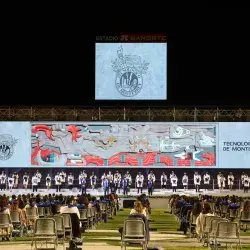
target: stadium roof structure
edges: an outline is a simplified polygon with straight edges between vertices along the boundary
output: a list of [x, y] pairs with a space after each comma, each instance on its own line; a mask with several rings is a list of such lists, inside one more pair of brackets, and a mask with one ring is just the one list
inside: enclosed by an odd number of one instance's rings
[[243, 122], [250, 121], [250, 109], [240, 108], [202, 108], [190, 107], [186, 108], [174, 107], [171, 108], [167, 107], [155, 107], [151, 108], [145, 107], [138, 108], [126, 107], [100, 107], [94, 108], [62, 107], [58, 108], [28, 107], [0, 107], [0, 121], [115, 121], [124, 122], [128, 121], [139, 122], [151, 122], [155, 121], [164, 122], [213, 122], [217, 121], [224, 122]]

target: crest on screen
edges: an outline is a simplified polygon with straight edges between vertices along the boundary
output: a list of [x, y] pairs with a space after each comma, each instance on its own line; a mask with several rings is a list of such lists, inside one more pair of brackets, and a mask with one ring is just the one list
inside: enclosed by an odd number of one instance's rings
[[124, 47], [120, 46], [117, 51], [118, 58], [111, 62], [114, 72], [116, 72], [116, 76], [115, 83], [117, 89], [120, 94], [126, 97], [130, 97], [135, 96], [141, 91], [143, 84], [143, 79], [142, 75], [146, 73], [148, 69], [149, 63], [145, 61], [144, 60], [143, 62], [141, 57], [137, 55], [123, 55], [123, 48]]
[[18, 140], [18, 139], [13, 138], [12, 135], [7, 134], [4, 134], [0, 135], [0, 160], [4, 161], [9, 159], [13, 156], [14, 152], [14, 147], [16, 144]]

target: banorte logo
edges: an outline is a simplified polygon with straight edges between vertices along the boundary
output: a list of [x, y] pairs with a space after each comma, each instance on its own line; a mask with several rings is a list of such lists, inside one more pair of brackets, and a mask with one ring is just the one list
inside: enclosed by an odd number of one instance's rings
[[167, 38], [166, 34], [121, 34], [120, 39], [121, 42], [167, 42]]
[[124, 42], [122, 43], [129, 42], [167, 42], [167, 38], [166, 34], [120, 34], [122, 35], [112, 36], [108, 36], [110, 35], [104, 36], [96, 36], [96, 41], [99, 42]]

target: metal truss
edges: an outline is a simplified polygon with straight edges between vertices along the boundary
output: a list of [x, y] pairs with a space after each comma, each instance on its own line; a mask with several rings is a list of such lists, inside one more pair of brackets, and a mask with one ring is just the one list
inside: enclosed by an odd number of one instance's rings
[[201, 108], [158, 108], [129, 108], [125, 107], [115, 108], [107, 108], [103, 107], [95, 108], [34, 108], [13, 108], [9, 107], [5, 108], [0, 108], [0, 121], [121, 121], [164, 121], [189, 121], [200, 122], [223, 121], [250, 121], [250, 109], [227, 109], [213, 108], [209, 109]]

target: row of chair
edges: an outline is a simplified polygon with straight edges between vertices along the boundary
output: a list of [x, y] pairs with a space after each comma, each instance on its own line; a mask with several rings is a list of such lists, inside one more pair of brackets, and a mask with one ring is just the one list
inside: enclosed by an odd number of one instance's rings
[[[205, 221], [203, 227], [203, 233], [201, 239], [198, 239], [205, 245], [207, 244], [208, 247], [211, 248], [211, 242], [214, 242], [213, 248], [217, 250], [219, 243], [226, 243], [226, 245], [235, 243], [237, 246], [241, 247], [240, 235], [239, 230], [240, 232], [240, 223], [246, 223], [244, 224], [250, 223], [250, 212], [239, 212], [239, 209], [228, 209], [228, 205], [226, 210], [224, 205], [217, 208], [214, 206], [210, 206], [213, 210], [214, 216], [206, 216]], [[196, 228], [196, 222], [198, 215], [193, 215], [190, 209], [187, 214], [185, 223], [189, 224], [189, 233], [190, 237], [197, 236], [195, 228]], [[173, 208], [173, 212], [179, 222], [182, 218], [181, 217], [181, 211], [174, 206]]]

